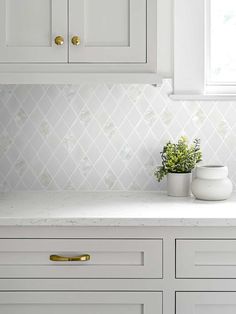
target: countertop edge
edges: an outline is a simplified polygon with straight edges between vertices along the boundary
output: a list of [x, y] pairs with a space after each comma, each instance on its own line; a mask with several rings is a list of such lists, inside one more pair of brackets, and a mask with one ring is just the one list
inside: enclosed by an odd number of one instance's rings
[[7, 219], [2, 218], [0, 221], [0, 227], [34, 227], [32, 226], [41, 227], [236, 227], [236, 218], [226, 218], [181, 218], [162, 218], [158, 219], [148, 218], [103, 218], [67, 219], [54, 218], [50, 219], [39, 218], [35, 219], [23, 219], [5, 218]]

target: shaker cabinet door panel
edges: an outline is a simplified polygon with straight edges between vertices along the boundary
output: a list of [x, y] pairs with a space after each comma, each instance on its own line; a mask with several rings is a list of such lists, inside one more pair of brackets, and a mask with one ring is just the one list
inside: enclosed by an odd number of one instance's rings
[[5, 314], [68, 314], [78, 314], [80, 313], [91, 314], [162, 314], [162, 292], [95, 292], [0, 292], [0, 313]]
[[[69, 25], [70, 41], [69, 58], [70, 62], [79, 63], [146, 63], [147, 56], [146, 49], [147, 51], [146, 35], [147, 29], [146, 25], [147, 15], [147, 0], [69, 0]], [[74, 36], [80, 36], [80, 45], [73, 45], [70, 39]]]
[[[125, 239], [123, 240], [117, 239], [38, 239], [0, 239], [0, 278], [99, 278], [162, 278], [162, 239], [148, 240], [143, 240], [139, 239], [133, 240]], [[51, 255], [67, 256], [71, 257], [84, 255], [85, 254], [90, 256], [89, 261], [55, 261], [51, 260]]]
[[190, 279], [195, 278], [236, 278], [236, 240], [234, 239], [187, 239], [178, 239], [176, 242], [176, 278], [188, 278]]
[[177, 292], [176, 297], [176, 314], [236, 314], [236, 292]]
[[[52, 63], [67, 62], [68, 57], [67, 50], [68, 46], [67, 41], [67, 0], [0, 0], [0, 62], [3, 63]], [[64, 45], [55, 45], [54, 38], [61, 35], [64, 39]]]

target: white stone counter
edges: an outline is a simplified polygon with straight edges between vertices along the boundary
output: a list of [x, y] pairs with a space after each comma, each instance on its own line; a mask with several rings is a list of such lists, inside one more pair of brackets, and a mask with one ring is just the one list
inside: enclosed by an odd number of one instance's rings
[[172, 198], [167, 196], [163, 193], [153, 192], [109, 192], [105, 193], [69, 192], [16, 192], [0, 194], [0, 226], [30, 226], [34, 225], [39, 226], [236, 226], [236, 194], [234, 194], [230, 200], [221, 202], [208, 202], [198, 201], [192, 198]]

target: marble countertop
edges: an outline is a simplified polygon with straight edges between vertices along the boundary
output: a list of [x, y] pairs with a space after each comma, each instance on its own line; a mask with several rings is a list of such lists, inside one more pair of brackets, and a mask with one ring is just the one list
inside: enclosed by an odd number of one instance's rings
[[105, 193], [71, 192], [15, 192], [0, 194], [0, 226], [104, 226], [236, 226], [236, 194], [233, 195], [231, 199], [221, 202], [208, 202], [198, 201], [193, 198], [174, 198], [166, 196], [164, 193], [152, 192], [109, 192]]

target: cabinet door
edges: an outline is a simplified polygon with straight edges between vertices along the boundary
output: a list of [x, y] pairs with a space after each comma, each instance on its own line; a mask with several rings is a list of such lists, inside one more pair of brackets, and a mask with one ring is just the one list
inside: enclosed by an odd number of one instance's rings
[[[67, 0], [0, 0], [0, 62], [5, 63], [23, 63], [58, 62], [67, 62], [68, 57], [67, 52]], [[64, 45], [55, 45], [54, 38], [60, 35], [60, 36], [64, 37]]]
[[158, 292], [148, 292], [144, 293], [140, 292], [0, 292], [0, 313], [5, 314], [76, 314], [83, 313], [88, 314], [162, 314], [162, 293]]
[[80, 36], [80, 45], [76, 46], [70, 42], [70, 62], [79, 63], [146, 63], [147, 53], [146, 35], [147, 29], [146, 25], [147, 7], [147, 0], [69, 0], [69, 26], [70, 39], [74, 36]]
[[176, 298], [176, 314], [236, 314], [236, 293], [234, 292], [188, 292], [184, 293], [182, 292], [178, 292]]

